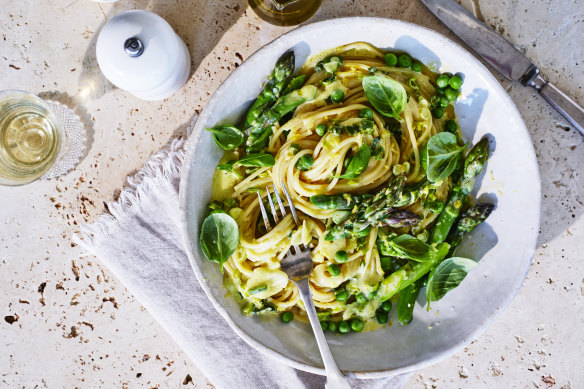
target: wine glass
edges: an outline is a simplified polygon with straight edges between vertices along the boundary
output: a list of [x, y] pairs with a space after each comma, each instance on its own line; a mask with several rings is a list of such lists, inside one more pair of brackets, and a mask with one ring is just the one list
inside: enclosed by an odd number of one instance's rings
[[307, 20], [315, 13], [322, 3], [322, 0], [248, 0], [251, 7], [258, 16], [269, 23], [281, 26], [291, 26], [299, 24]]

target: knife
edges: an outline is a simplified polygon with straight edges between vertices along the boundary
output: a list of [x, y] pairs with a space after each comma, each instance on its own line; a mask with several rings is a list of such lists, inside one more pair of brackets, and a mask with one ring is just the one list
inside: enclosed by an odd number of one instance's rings
[[508, 79], [533, 88], [551, 105], [559, 112], [577, 129], [584, 135], [584, 109], [545, 78], [540, 72], [539, 68], [535, 65], [509, 42], [477, 19], [454, 0], [420, 0], [424, 5], [439, 19], [478, 54]]

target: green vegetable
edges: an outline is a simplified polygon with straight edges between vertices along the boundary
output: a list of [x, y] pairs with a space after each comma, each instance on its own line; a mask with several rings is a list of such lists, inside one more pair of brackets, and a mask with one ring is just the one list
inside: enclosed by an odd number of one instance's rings
[[297, 144], [296, 143], [292, 143], [289, 147], [289, 154], [293, 155], [297, 154], [300, 150], [300, 146]]
[[281, 92], [288, 82], [289, 78], [294, 71], [295, 61], [294, 51], [287, 51], [279, 58], [269, 79], [246, 115], [245, 127], [247, 128], [255, 124], [257, 120], [265, 110], [274, 104], [279, 97]]
[[344, 173], [337, 178], [350, 179], [354, 179], [364, 172], [368, 166], [371, 155], [371, 151], [368, 145], [363, 144], [356, 153], [351, 159]]
[[470, 270], [477, 266], [477, 262], [467, 258], [453, 257], [445, 260], [430, 274], [426, 289], [426, 295], [428, 303], [439, 300], [447, 293], [458, 286], [466, 276]]
[[449, 87], [445, 89], [445, 97], [450, 101], [455, 101], [458, 97], [458, 91], [455, 90]]
[[225, 150], [230, 150], [234, 149], [238, 147], [244, 142], [245, 138], [244, 134], [240, 130], [233, 126], [227, 125], [219, 125], [212, 128], [207, 128], [207, 131], [211, 132], [216, 143], [220, 147]]
[[489, 157], [490, 151], [489, 142], [487, 137], [483, 137], [469, 152], [465, 158], [463, 175], [460, 186], [462, 192], [466, 195], [470, 193], [474, 187], [476, 178], [482, 171]]
[[367, 299], [363, 293], [360, 292], [355, 295], [355, 300], [358, 304], [362, 305], [366, 303], [367, 301]]
[[411, 284], [425, 275], [445, 258], [449, 251], [450, 245], [443, 242], [436, 245], [437, 252], [430, 261], [422, 262], [409, 261], [409, 262], [388, 276], [380, 283], [375, 296], [375, 299], [381, 302], [385, 301]]
[[481, 223], [487, 219], [495, 207], [494, 205], [485, 203], [479, 203], [463, 213], [457, 221], [455, 227], [450, 232], [447, 240], [451, 247], [450, 253], [452, 254], [454, 250], [462, 241], [463, 237], [469, 233]]
[[342, 64], [343, 62], [342, 58], [338, 56], [334, 55], [321, 60], [315, 66], [315, 71], [321, 71], [323, 70], [330, 74], [336, 73]]
[[448, 120], [444, 122], [444, 128], [447, 132], [454, 133], [457, 131], [457, 125], [455, 121], [453, 120]]
[[293, 312], [285, 311], [280, 316], [282, 322], [287, 323], [291, 322], [293, 320], [294, 316]]
[[345, 96], [344, 92], [338, 88], [331, 93], [331, 99], [333, 103], [340, 103], [344, 100]]
[[307, 85], [299, 89], [291, 92], [279, 98], [273, 106], [263, 112], [254, 122], [255, 124], [248, 128], [249, 135], [246, 143], [247, 145], [246, 152], [251, 153], [258, 152], [267, 145], [269, 138], [273, 132], [271, 127], [287, 114], [294, 111], [300, 105], [315, 98], [317, 93], [317, 88], [313, 85]]
[[388, 313], [383, 311], [377, 311], [376, 314], [376, 320], [377, 320], [379, 324], [386, 324], [389, 320]]
[[348, 292], [346, 290], [342, 290], [337, 292], [336, 291], [335, 296], [336, 300], [342, 302], [347, 300], [349, 296]]
[[375, 122], [369, 119], [364, 119], [362, 118], [356, 122], [351, 120], [351, 124], [343, 124], [343, 122], [334, 122], [331, 127], [331, 131], [335, 134], [340, 135], [344, 130], [348, 135], [353, 135], [359, 133], [369, 134], [373, 133], [376, 127]]
[[208, 260], [219, 263], [222, 269], [223, 264], [235, 251], [239, 242], [239, 232], [238, 225], [232, 217], [224, 213], [215, 213], [208, 216], [204, 221], [201, 227], [200, 241], [201, 249]]
[[242, 314], [246, 315], [244, 316], [250, 316], [253, 311], [255, 306], [251, 303], [250, 304], [249, 302], [242, 306]]
[[329, 321], [327, 322], [328, 326], [328, 330], [332, 332], [335, 332], [337, 330], [338, 326], [337, 322], [333, 321]]
[[444, 112], [443, 108], [439, 107], [434, 107], [436, 108], [432, 109], [432, 115], [437, 119], [443, 118]]
[[348, 333], [350, 330], [350, 326], [348, 322], [346, 321], [341, 321], [338, 325], [338, 331], [343, 334]]
[[431, 261], [437, 256], [441, 255], [438, 249], [408, 234], [404, 234], [390, 240], [380, 236], [377, 242], [379, 252], [385, 256], [392, 256], [400, 258], [410, 259], [414, 261], [421, 262]]
[[390, 312], [392, 307], [392, 304], [390, 300], [385, 300], [387, 301], [382, 302], [379, 309], [384, 312]]
[[364, 321], [358, 318], [353, 318], [351, 321], [350, 325], [352, 330], [355, 332], [361, 332], [364, 328]]
[[235, 160], [231, 160], [223, 164], [219, 164], [216, 168], [220, 170], [232, 172], [236, 161]]
[[314, 160], [312, 156], [308, 154], [305, 154], [300, 157], [297, 161], [295, 167], [299, 170], [304, 171], [309, 170], [312, 166], [314, 162]]
[[341, 269], [339, 265], [335, 263], [336, 264], [330, 264], [328, 267], [328, 269], [329, 273], [333, 276], [337, 276], [341, 273]]
[[310, 202], [315, 206], [320, 209], [332, 210], [333, 209], [344, 209], [348, 210], [361, 203], [367, 199], [372, 197], [372, 195], [366, 193], [361, 195], [347, 194], [323, 195], [314, 195], [310, 197]]
[[443, 180], [449, 176], [455, 169], [466, 146], [458, 146], [456, 136], [450, 133], [442, 132], [431, 137], [422, 150], [422, 163], [426, 173], [427, 177], [430, 182], [438, 182]]
[[407, 83], [408, 85], [413, 91], [418, 92], [420, 88], [415, 77], [411, 77], [413, 78], [408, 79]]
[[398, 82], [384, 75], [364, 76], [362, 83], [366, 97], [376, 110], [384, 116], [398, 118], [400, 114], [407, 104], [407, 94], [403, 86]]
[[443, 74], [437, 78], [436, 83], [439, 89], [440, 88], [445, 88], [448, 86], [449, 82], [449, 78], [447, 75]]
[[398, 61], [398, 60], [397, 56], [393, 53], [386, 53], [384, 57], [385, 63], [388, 65], [386, 66], [394, 67], [397, 65]]
[[320, 321], [320, 324], [323, 331], [325, 331], [329, 328], [328, 323], [327, 321]]
[[275, 159], [273, 155], [266, 153], [259, 153], [257, 154], [249, 154], [239, 160], [239, 161], [235, 162], [235, 165], [250, 167], [270, 167], [275, 165]]
[[258, 286], [249, 290], [248, 293], [250, 295], [254, 295], [258, 293], [263, 292], [267, 290], [267, 286], [265, 285], [260, 285], [262, 286]]
[[292, 79], [288, 84], [285, 89], [283, 93], [283, 95], [285, 95], [295, 90], [299, 89], [303, 86], [307, 76], [305, 75], [301, 75]]
[[413, 319], [413, 312], [415, 305], [416, 300], [420, 290], [423, 282], [423, 277], [411, 284], [407, 287], [400, 291], [397, 306], [397, 310], [398, 320], [401, 325], [406, 325], [410, 323]]
[[336, 211], [332, 214], [331, 218], [334, 224], [340, 224], [346, 220], [347, 220], [351, 213], [350, 211], [338, 210], [340, 211]]
[[318, 135], [320, 136], [324, 136], [328, 129], [326, 125], [324, 124], [320, 124], [318, 125], [317, 125], [315, 130]]
[[407, 68], [411, 66], [412, 62], [411, 57], [407, 54], [400, 54], [398, 58], [398, 62], [399, 66], [403, 68]]
[[450, 78], [449, 83], [450, 87], [456, 90], [457, 90], [462, 86], [463, 82], [462, 78], [456, 75], [455, 75]]
[[335, 253], [335, 261], [338, 263], [344, 263], [348, 261], [348, 255], [347, 251], [343, 250], [340, 250]]
[[450, 101], [445, 97], [440, 97], [439, 101], [440, 107], [445, 108], [446, 108], [450, 105]]
[[411, 66], [412, 70], [416, 72], [421, 72], [422, 70], [422, 64], [418, 62], [413, 62]]
[[369, 108], [362, 108], [359, 113], [359, 117], [362, 118], [369, 119], [369, 120], [373, 119], [373, 111]]
[[439, 97], [443, 97], [445, 94], [445, 88], [438, 88], [436, 89], [436, 93]]

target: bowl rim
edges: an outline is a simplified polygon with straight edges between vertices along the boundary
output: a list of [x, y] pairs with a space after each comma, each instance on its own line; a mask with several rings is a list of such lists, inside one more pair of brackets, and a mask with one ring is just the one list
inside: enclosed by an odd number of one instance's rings
[[[292, 359], [278, 351], [257, 341], [243, 330], [229, 315], [226, 310], [214, 297], [204, 277], [195, 260], [187, 222], [187, 181], [193, 166], [192, 162], [197, 148], [204, 124], [209, 112], [206, 108], [219, 100], [218, 95], [227, 88], [236, 71], [232, 71], [214, 92], [196, 121], [185, 145], [185, 154], [179, 189], [179, 204], [181, 228], [183, 239], [189, 260], [198, 281], [207, 296], [215, 308], [238, 336], [255, 349], [291, 367], [319, 375], [326, 375], [325, 369], [300, 362]], [[541, 184], [540, 175], [533, 143], [529, 141], [526, 146], [531, 152], [531, 159], [527, 162], [535, 166], [537, 190], [536, 207], [537, 217], [531, 244], [526, 246], [525, 252], [529, 257], [521, 278], [521, 282], [517, 283], [498, 309], [494, 310], [485, 321], [475, 328], [466, 338], [462, 338], [445, 350], [439, 352], [435, 355], [406, 366], [385, 370], [355, 371], [343, 371], [350, 377], [366, 379], [382, 378], [415, 371], [432, 365], [455, 354], [465, 347], [487, 330], [498, 317], [506, 310], [521, 288], [532, 263], [536, 248], [541, 214]], [[390, 18], [358, 16], [330, 19], [300, 26], [283, 34], [264, 45], [247, 58], [244, 62], [269, 50], [288, 37], [301, 33], [307, 30], [316, 30], [329, 24], [344, 23], [392, 23], [414, 30], [420, 30], [463, 52], [472, 58], [477, 66], [495, 89], [499, 89], [505, 101], [515, 112], [519, 120], [519, 130], [527, 135], [531, 139], [530, 134], [517, 107], [499, 82], [482, 62], [465, 48], [435, 30], [413, 23]]]

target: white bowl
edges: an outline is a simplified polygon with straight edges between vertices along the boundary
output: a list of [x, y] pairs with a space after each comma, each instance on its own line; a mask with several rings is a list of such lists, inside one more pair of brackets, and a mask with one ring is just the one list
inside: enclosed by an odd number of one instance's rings
[[350, 334], [342, 336], [327, 333], [327, 338], [340, 369], [362, 378], [374, 378], [419, 369], [454, 353], [469, 343], [485, 330], [508, 305], [521, 287], [534, 253], [539, 226], [540, 200], [540, 180], [533, 146], [524, 123], [514, 104], [497, 81], [481, 63], [462, 48], [438, 33], [416, 25], [396, 20], [360, 17], [331, 20], [303, 26], [284, 35], [259, 50], [234, 71], [217, 90], [200, 116], [188, 143], [180, 190], [180, 198], [186, 244], [195, 274], [212, 303], [239, 336], [255, 348], [296, 368], [324, 375], [319, 353], [310, 326], [295, 321], [289, 324], [242, 315], [238, 306], [222, 287], [222, 275], [217, 264], [206, 260], [199, 247], [199, 227], [207, 212], [207, 204], [210, 198], [212, 174], [222, 154], [205, 128], [221, 122], [235, 122], [257, 95], [278, 57], [291, 47], [295, 50], [297, 68], [309, 57], [325, 50], [356, 41], [366, 41], [378, 47], [404, 50], [430, 67], [444, 71], [465, 73], [462, 96], [456, 103], [456, 110], [465, 140], [474, 143], [489, 133], [493, 151], [484, 173], [478, 181], [478, 196], [497, 202], [497, 207], [487, 221], [466, 238], [458, 253], [480, 261], [480, 265], [471, 272], [460, 286], [426, 311], [424, 296], [420, 297], [411, 325], [401, 327], [395, 319], [389, 328], [371, 332]]

